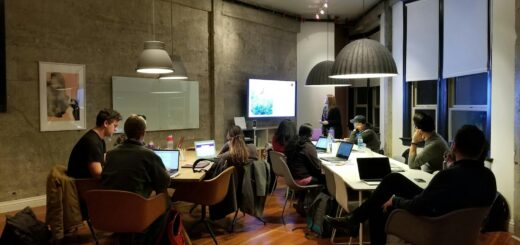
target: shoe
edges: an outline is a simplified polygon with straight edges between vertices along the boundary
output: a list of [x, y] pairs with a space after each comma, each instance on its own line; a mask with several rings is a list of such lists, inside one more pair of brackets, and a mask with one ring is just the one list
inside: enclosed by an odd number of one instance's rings
[[360, 223], [354, 220], [351, 215], [349, 215], [342, 217], [337, 218], [327, 215], [323, 218], [332, 225], [331, 226], [337, 229], [341, 230], [345, 232], [347, 236], [354, 237], [358, 237], [359, 231], [359, 227]]

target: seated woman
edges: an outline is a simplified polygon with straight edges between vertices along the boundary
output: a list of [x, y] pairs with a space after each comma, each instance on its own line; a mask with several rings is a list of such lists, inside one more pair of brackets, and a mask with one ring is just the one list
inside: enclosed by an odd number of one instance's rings
[[212, 178], [216, 176], [223, 171], [229, 166], [238, 166], [245, 165], [252, 161], [258, 160], [257, 151], [255, 145], [251, 144], [246, 144], [244, 140], [244, 135], [240, 127], [234, 125], [228, 129], [226, 137], [227, 141], [217, 156], [216, 161], [206, 175], [206, 179]]
[[285, 153], [285, 146], [296, 134], [296, 127], [294, 123], [294, 122], [289, 119], [284, 119], [286, 120], [281, 121], [272, 139], [272, 149], [278, 152]]
[[307, 123], [300, 126], [298, 136], [296, 136], [285, 146], [285, 153], [287, 157], [287, 162], [292, 175], [298, 185], [321, 184], [325, 183], [325, 178], [321, 171], [321, 161], [319, 160], [315, 146], [311, 143], [312, 125]]

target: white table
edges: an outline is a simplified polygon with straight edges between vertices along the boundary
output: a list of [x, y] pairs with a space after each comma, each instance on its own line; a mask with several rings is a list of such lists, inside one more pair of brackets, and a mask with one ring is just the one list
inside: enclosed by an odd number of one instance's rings
[[[340, 165], [328, 162], [322, 160], [322, 165], [330, 169], [335, 174], [341, 177], [347, 185], [359, 193], [358, 197], [359, 205], [361, 205], [363, 200], [362, 193], [364, 191], [371, 191], [376, 189], [378, 185], [370, 185], [361, 180], [360, 179], [357, 166], [357, 158], [368, 157], [386, 157], [386, 156], [370, 151], [368, 148], [364, 150], [359, 150], [355, 144], [354, 148], [346, 164]], [[397, 166], [405, 170], [404, 172], [398, 172], [409, 179], [420, 187], [424, 189], [432, 179], [433, 175], [423, 171], [422, 170], [410, 169], [407, 164], [395, 160], [389, 157], [390, 165]], [[333, 147], [333, 153], [319, 153], [318, 157], [326, 157], [335, 156], [338, 146]], [[363, 244], [363, 224], [360, 226], [359, 243]], [[422, 179], [426, 182], [419, 182], [414, 179]]]

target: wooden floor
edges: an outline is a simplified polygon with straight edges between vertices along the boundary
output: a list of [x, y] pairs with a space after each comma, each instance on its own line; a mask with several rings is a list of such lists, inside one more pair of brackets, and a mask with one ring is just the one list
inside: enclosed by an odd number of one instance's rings
[[[318, 239], [306, 236], [304, 218], [300, 217], [292, 207], [286, 209], [286, 225], [284, 226], [280, 218], [284, 197], [284, 187], [280, 186], [268, 200], [264, 212], [264, 218], [267, 222], [266, 226], [253, 217], [247, 215], [244, 217], [240, 214], [240, 218], [233, 233], [226, 232], [232, 219], [231, 215], [217, 222], [220, 227], [215, 227], [217, 238], [220, 244], [302, 244], [330, 244], [329, 239]], [[487, 244], [494, 245], [520, 245], [520, 242], [512, 238], [510, 233], [490, 233], [482, 235], [479, 239], [479, 245]], [[86, 225], [74, 233], [66, 235], [64, 240], [65, 244], [94, 244], [93, 240]], [[191, 230], [190, 235], [193, 244], [214, 244], [212, 239], [206, 231], [203, 225], [199, 225]], [[200, 210], [195, 211], [193, 215], [187, 214], [192, 204], [182, 203], [176, 203], [178, 209], [184, 214], [183, 218], [186, 229], [190, 229], [192, 225], [200, 216]], [[100, 239], [100, 244], [119, 244], [111, 233], [97, 232]], [[45, 207], [37, 207], [33, 209], [39, 219], [45, 220]], [[1, 214], [0, 227], [0, 233], [5, 225], [5, 216]], [[12, 212], [8, 214], [13, 214], [16, 212]]]

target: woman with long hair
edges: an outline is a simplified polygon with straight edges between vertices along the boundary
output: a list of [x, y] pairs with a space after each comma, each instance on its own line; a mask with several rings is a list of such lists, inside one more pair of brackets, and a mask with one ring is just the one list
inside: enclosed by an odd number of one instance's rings
[[341, 113], [339, 109], [336, 105], [336, 100], [334, 95], [328, 94], [325, 103], [323, 110], [321, 121], [322, 127], [322, 131], [323, 135], [327, 136], [330, 129], [334, 129], [334, 133], [333, 137], [338, 139], [343, 138], [343, 134], [341, 118]]
[[289, 119], [285, 119], [280, 122], [280, 123], [272, 139], [272, 147], [275, 151], [284, 153], [286, 144], [296, 135], [296, 127], [294, 123], [294, 122]]

